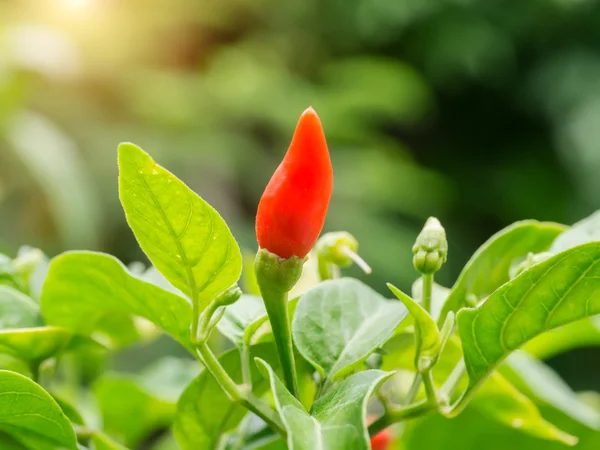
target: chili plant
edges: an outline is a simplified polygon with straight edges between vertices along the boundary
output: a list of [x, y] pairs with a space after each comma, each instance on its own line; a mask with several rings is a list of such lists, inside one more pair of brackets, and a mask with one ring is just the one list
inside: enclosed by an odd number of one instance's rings
[[[223, 218], [211, 206], [134, 144], [122, 144], [118, 151], [120, 198], [128, 223], [152, 266], [144, 271], [138, 265], [127, 267], [110, 255], [84, 251], [66, 252], [48, 261], [38, 249], [23, 249], [16, 258], [0, 258], [0, 364], [5, 370], [0, 370], [0, 449], [50, 450], [151, 448], [153, 435], [170, 427], [181, 449], [328, 449], [445, 448], [448, 442], [461, 442], [463, 448], [478, 446], [473, 434], [483, 416], [498, 428], [505, 427], [525, 439], [514, 448], [550, 448], [554, 445], [576, 445], [578, 438], [568, 431], [577, 428], [588, 448], [598, 448], [600, 413], [592, 394], [576, 395], [542, 360], [581, 345], [600, 344], [600, 214], [572, 226], [526, 219], [497, 232], [474, 253], [450, 289], [435, 283], [434, 276], [448, 258], [447, 234], [438, 219], [428, 219], [413, 248], [416, 281], [409, 295], [390, 283], [387, 297], [356, 279], [341, 277], [341, 270], [354, 262], [369, 273], [369, 267], [358, 255], [358, 241], [347, 232], [321, 234], [332, 190], [333, 176], [326, 141], [318, 116], [311, 108], [303, 113], [285, 158], [270, 181], [259, 204], [256, 225], [259, 248], [252, 271]], [[169, 359], [139, 375], [103, 374], [103, 362], [111, 352], [156, 336], [159, 330], [169, 335], [197, 361]], [[230, 341], [229, 349], [216, 354], [223, 337]], [[569, 422], [565, 431], [544, 417], [556, 417], [559, 425]], [[494, 439], [486, 439], [485, 445], [495, 449]]]

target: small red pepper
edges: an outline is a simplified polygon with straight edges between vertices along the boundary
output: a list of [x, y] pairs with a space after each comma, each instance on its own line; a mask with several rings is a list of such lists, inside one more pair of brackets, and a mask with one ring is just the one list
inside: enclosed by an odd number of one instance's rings
[[391, 429], [385, 429], [371, 438], [371, 450], [387, 450], [389, 447], [392, 438]]
[[333, 181], [333, 173], [326, 141], [320, 120], [314, 109], [308, 108], [301, 115], [287, 153], [268, 184], [259, 203], [256, 220], [256, 232], [259, 246], [285, 259], [295, 256], [303, 259], [314, 245], [323, 227], [332, 191]]

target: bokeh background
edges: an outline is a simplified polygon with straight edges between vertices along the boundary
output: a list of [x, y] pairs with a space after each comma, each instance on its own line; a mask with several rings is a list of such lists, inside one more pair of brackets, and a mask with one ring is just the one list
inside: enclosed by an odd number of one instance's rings
[[[366, 281], [381, 290], [387, 280], [408, 289], [417, 274], [412, 270], [410, 246], [428, 215], [437, 216], [447, 228], [451, 257], [437, 280], [449, 286], [473, 251], [494, 232], [517, 220], [529, 218], [571, 223], [600, 208], [600, 2], [596, 0], [101, 0], [0, 0], [0, 252], [13, 255], [23, 243], [40, 248], [51, 256], [67, 249], [94, 249], [114, 254], [127, 263], [144, 259], [127, 226], [118, 200], [116, 150], [119, 141], [133, 141], [191, 186], [224, 216], [243, 248], [256, 249], [252, 221], [261, 192], [284, 153], [299, 114], [310, 104], [319, 112], [326, 131], [335, 170], [335, 188], [326, 230], [348, 230], [360, 240], [360, 252], [375, 271]], [[600, 351], [588, 348], [550, 361], [577, 389], [600, 389]]]

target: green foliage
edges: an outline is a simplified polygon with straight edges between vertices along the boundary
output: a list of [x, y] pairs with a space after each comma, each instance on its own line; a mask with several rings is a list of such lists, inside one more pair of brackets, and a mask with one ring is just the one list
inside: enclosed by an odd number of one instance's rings
[[[183, 450], [194, 450], [200, 448], [215, 448], [223, 438], [223, 434], [230, 432], [238, 425], [247, 414], [247, 410], [241, 405], [230, 400], [215, 380], [207, 371], [203, 371], [187, 388], [182, 394], [177, 406], [177, 412], [174, 425], [174, 433], [179, 444]], [[231, 350], [221, 356], [220, 362], [234, 380], [242, 382], [242, 373], [239, 350]], [[276, 360], [275, 349], [272, 344], [262, 344], [252, 349], [252, 356], [265, 359], [275, 364]], [[262, 395], [268, 388], [268, 384], [259, 375], [256, 367], [252, 367], [253, 391], [255, 395]]]
[[52, 259], [46, 282], [42, 293], [41, 306], [44, 318], [48, 324], [64, 327], [74, 333], [89, 335], [96, 331], [98, 324], [103, 325], [100, 330], [119, 341], [122, 333], [131, 333], [132, 322], [120, 322], [124, 325], [107, 328], [103, 319], [114, 320], [116, 316], [132, 315], [144, 317], [169, 334], [187, 348], [192, 348], [189, 330], [191, 322], [192, 307], [186, 299], [164, 290], [133, 275], [116, 259], [108, 255], [89, 252], [69, 252]]
[[29, 450], [77, 450], [75, 434], [69, 421], [53, 398], [41, 387], [29, 379], [13, 372], [0, 371], [0, 429], [9, 435]]
[[563, 252], [529, 269], [497, 290], [478, 309], [466, 309], [459, 312], [457, 319], [471, 387], [477, 386], [509, 353], [543, 332], [591, 315], [600, 313], [598, 263], [600, 256], [600, 244], [590, 243]]
[[193, 302], [200, 301], [200, 309], [204, 309], [212, 298], [238, 281], [242, 268], [242, 257], [238, 246], [225, 222], [213, 208], [205, 202], [177, 178], [154, 162], [150, 156], [132, 144], [122, 144], [119, 148], [119, 187], [120, 197], [129, 224], [142, 248], [159, 271], [177, 288], [186, 294]]
[[566, 228], [562, 225], [548, 222], [522, 221], [514, 224], [498, 232], [484, 243], [471, 258], [461, 272], [443, 308], [438, 323], [442, 322], [449, 311], [457, 312], [461, 308], [467, 306], [473, 306], [480, 300], [491, 293], [509, 279], [509, 268], [516, 258], [521, 257], [529, 252], [537, 253], [548, 249], [556, 237]]
[[66, 348], [70, 341], [72, 336], [70, 332], [60, 327], [46, 326], [47, 327], [30, 328], [0, 331], [0, 352], [5, 352], [30, 363], [38, 363], [44, 360], [60, 353]]
[[22, 328], [33, 327], [41, 325], [41, 320], [38, 306], [31, 298], [17, 290], [7, 285], [0, 285], [0, 329]]
[[328, 393], [317, 400], [308, 414], [301, 403], [288, 392], [270, 366], [264, 360], [257, 360], [270, 382], [277, 408], [284, 422], [288, 435], [288, 447], [292, 450], [308, 450], [321, 449], [340, 450], [350, 448], [360, 450], [369, 448], [368, 437], [364, 431], [366, 402], [373, 391], [389, 374], [381, 371], [371, 370], [361, 372], [353, 375], [343, 381]]
[[293, 320], [292, 329], [295, 343], [299, 351], [323, 376], [329, 382], [342, 377], [363, 361], [389, 337], [407, 314], [406, 309], [396, 302], [387, 300], [364, 284], [352, 279], [340, 279], [325, 282], [301, 295]]

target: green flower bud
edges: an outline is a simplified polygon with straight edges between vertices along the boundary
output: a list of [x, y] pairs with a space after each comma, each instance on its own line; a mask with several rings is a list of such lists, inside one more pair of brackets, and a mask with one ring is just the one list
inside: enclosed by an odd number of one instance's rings
[[339, 267], [348, 267], [354, 262], [367, 274], [371, 273], [371, 267], [357, 254], [358, 248], [358, 242], [349, 232], [330, 232], [323, 235], [318, 241], [315, 247], [319, 263], [319, 272], [322, 279], [329, 279], [334, 277], [333, 272]]
[[432, 274], [438, 271], [445, 262], [447, 258], [448, 246], [445, 231], [438, 219], [430, 217], [427, 221], [421, 233], [419, 234], [413, 247], [413, 264], [416, 270], [422, 274]]

